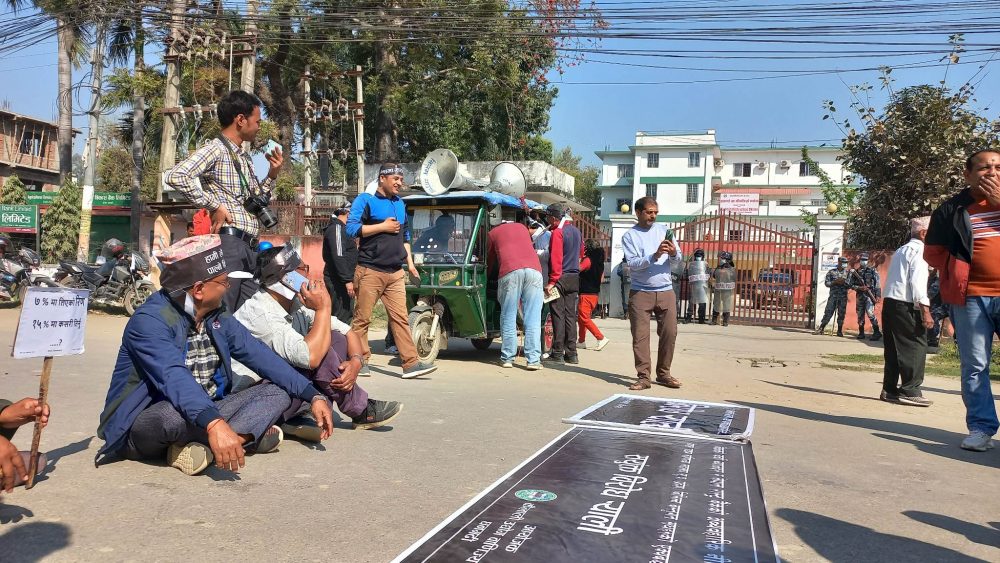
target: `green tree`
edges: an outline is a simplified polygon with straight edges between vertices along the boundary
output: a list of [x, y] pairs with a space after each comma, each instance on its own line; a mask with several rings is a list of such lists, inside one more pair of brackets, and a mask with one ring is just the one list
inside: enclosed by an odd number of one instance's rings
[[597, 208], [600, 206], [601, 193], [597, 185], [600, 172], [599, 168], [595, 166], [581, 166], [582, 157], [574, 154], [571, 147], [567, 146], [554, 152], [551, 159], [551, 164], [575, 178], [574, 195], [577, 200]]
[[131, 191], [134, 167], [131, 152], [122, 145], [115, 144], [101, 150], [97, 165], [97, 178], [96, 187], [97, 191], [124, 193]]
[[26, 204], [26, 193], [25, 186], [17, 175], [11, 175], [6, 180], [3, 186], [2, 194], [0, 194], [0, 204], [9, 205], [22, 205]]
[[[944, 79], [937, 85], [918, 85], [895, 90], [890, 68], [883, 68], [881, 75], [882, 89], [888, 93], [888, 102], [879, 113], [871, 99], [873, 87], [867, 84], [851, 87], [852, 109], [861, 125], [856, 128], [848, 118], [843, 121], [841, 128], [845, 135], [843, 161], [847, 169], [859, 177], [861, 189], [856, 208], [848, 220], [848, 245], [859, 248], [894, 249], [905, 241], [908, 234], [908, 222], [911, 218], [928, 215], [945, 199], [965, 186], [962, 172], [967, 155], [983, 147], [996, 146], [1000, 136], [1000, 120], [991, 120], [973, 110], [975, 85], [970, 80], [955, 90], [948, 88]], [[960, 35], [951, 37], [954, 50], [950, 58], [952, 63], [958, 62], [962, 48]], [[825, 101], [826, 120], [837, 111], [833, 101]]]
[[61, 259], [76, 257], [80, 226], [80, 212], [82, 195], [81, 190], [77, 184], [67, 179], [62, 185], [56, 197], [42, 218], [42, 256], [44, 261], [50, 262], [56, 262]]
[[[855, 211], [860, 193], [858, 186], [851, 184], [852, 180], [848, 177], [848, 182], [843, 184], [836, 184], [830, 177], [810, 156], [807, 147], [802, 147], [802, 160], [807, 163], [818, 179], [824, 199], [828, 202], [827, 212], [832, 211], [831, 216], [836, 217], [841, 215], [850, 217]], [[802, 208], [800, 211], [803, 222], [810, 227], [816, 227], [816, 216], [810, 209]]]

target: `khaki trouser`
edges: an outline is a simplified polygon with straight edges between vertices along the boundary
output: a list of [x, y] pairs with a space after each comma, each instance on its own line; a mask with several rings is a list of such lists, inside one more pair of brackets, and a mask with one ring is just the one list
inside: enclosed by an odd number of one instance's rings
[[375, 303], [381, 299], [387, 313], [389, 328], [392, 333], [402, 361], [403, 369], [408, 368], [418, 363], [418, 359], [408, 323], [408, 313], [406, 308], [405, 273], [402, 269], [393, 273], [385, 273], [359, 265], [355, 272], [354, 283], [356, 295], [356, 306], [352, 327], [361, 339], [365, 361], [367, 362], [371, 354], [368, 339], [368, 330]]
[[677, 317], [675, 293], [671, 290], [654, 292], [632, 290], [629, 296], [629, 315], [633, 344], [633, 352], [638, 380], [649, 381], [651, 365], [650, 350], [650, 323], [652, 318], [656, 318], [658, 341], [658, 352], [656, 368], [656, 379], [662, 379], [669, 377], [677, 333]]

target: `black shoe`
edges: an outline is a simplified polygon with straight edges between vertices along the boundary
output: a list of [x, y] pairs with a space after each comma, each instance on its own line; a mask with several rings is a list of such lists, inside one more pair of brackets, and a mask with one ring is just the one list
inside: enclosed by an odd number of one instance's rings
[[881, 391], [879, 399], [882, 401], [892, 403], [900, 403], [899, 394], [891, 394], [883, 390]]
[[844, 337], [844, 336], [842, 328], [837, 330], [836, 336], [840, 337]]
[[882, 338], [882, 333], [878, 331], [877, 331], [873, 333], [869, 339], [869, 341], [880, 341]]
[[542, 362], [555, 363], [564, 363], [564, 355], [560, 354], [556, 355], [557, 354], [550, 354], [549, 356], [542, 359]]
[[572, 355], [568, 354], [564, 356], [564, 363], [568, 364], [572, 364], [574, 365], [579, 364], [579, 362], [578, 355], [574, 354]]
[[859, 340], [864, 340], [866, 337], [864, 330], [860, 331], [856, 337]]
[[352, 418], [352, 428], [357, 429], [373, 429], [384, 425], [388, 423], [401, 412], [404, 404], [394, 401], [384, 401], [369, 399], [365, 411], [359, 415]]

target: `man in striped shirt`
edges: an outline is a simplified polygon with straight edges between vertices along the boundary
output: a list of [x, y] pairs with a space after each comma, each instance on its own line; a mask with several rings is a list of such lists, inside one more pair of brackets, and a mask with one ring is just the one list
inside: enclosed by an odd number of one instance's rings
[[[261, 102], [255, 95], [236, 89], [228, 94], [218, 103], [217, 113], [222, 130], [218, 136], [205, 144], [168, 172], [164, 181], [194, 204], [209, 210], [212, 222], [211, 233], [236, 237], [243, 241], [245, 247], [240, 266], [245, 271], [252, 271], [256, 263], [256, 249], [262, 226], [257, 216], [244, 206], [249, 196], [260, 196], [269, 201], [274, 184], [283, 164], [282, 152], [277, 150], [265, 155], [270, 165], [266, 178], [261, 182], [255, 175], [250, 155], [242, 149], [243, 143], [253, 143], [259, 130], [261, 118]], [[258, 287], [252, 280], [233, 281], [224, 298], [224, 303], [230, 312], [236, 311], [243, 301], [251, 297]]]

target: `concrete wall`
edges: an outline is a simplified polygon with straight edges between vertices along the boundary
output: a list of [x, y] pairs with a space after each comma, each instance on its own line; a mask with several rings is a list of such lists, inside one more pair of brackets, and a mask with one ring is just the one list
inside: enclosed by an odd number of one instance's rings
[[[564, 194], [572, 196], [575, 188], [575, 178], [546, 162], [540, 161], [514, 161], [515, 165], [521, 169], [529, 186], [537, 186], [550, 187]], [[460, 162], [459, 167], [460, 172], [475, 180], [488, 180], [493, 169], [501, 161], [472, 161], [468, 162]], [[408, 185], [419, 185], [419, 162], [400, 163], [404, 171], [404, 182]], [[368, 163], [365, 167], [365, 178], [370, 181], [377, 180], [379, 165]]]

